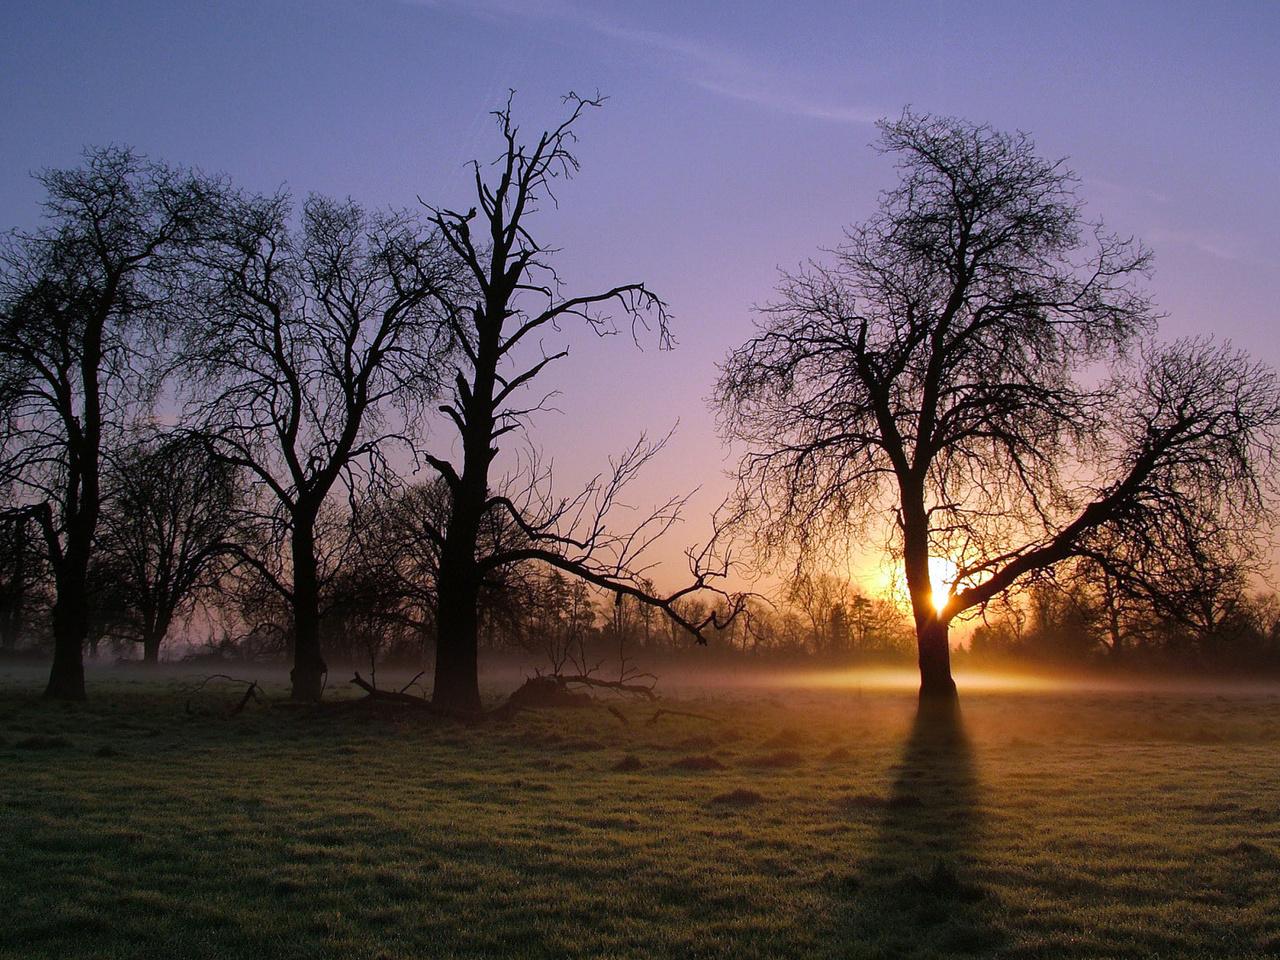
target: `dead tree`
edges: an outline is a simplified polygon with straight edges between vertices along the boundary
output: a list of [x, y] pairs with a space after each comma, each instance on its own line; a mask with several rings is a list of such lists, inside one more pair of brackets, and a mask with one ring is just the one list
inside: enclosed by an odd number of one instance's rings
[[[478, 600], [485, 580], [512, 564], [543, 563], [659, 607], [679, 619], [675, 599], [708, 586], [723, 569], [698, 566], [689, 587], [672, 596], [655, 596], [644, 588], [637, 562], [643, 547], [675, 523], [681, 500], [661, 505], [638, 529], [616, 533], [610, 515], [626, 483], [662, 448], [643, 439], [578, 495], [558, 500], [550, 491], [550, 477], [532, 456], [506, 482], [494, 475], [494, 460], [513, 435], [525, 429], [543, 402], [520, 400], [548, 367], [567, 356], [568, 346], [546, 350], [541, 339], [573, 321], [603, 335], [617, 329], [605, 310], [617, 310], [635, 336], [651, 322], [661, 347], [671, 344], [666, 305], [640, 282], [627, 283], [596, 292], [567, 296], [554, 267], [552, 253], [531, 231], [538, 205], [551, 201], [556, 178], [569, 178], [579, 166], [572, 149], [579, 119], [602, 101], [569, 95], [565, 121], [528, 143], [521, 140], [509, 103], [495, 114], [503, 144], [492, 179], [478, 162], [474, 168], [475, 206], [465, 213], [431, 207], [431, 218], [469, 273], [472, 297], [444, 303], [460, 353], [451, 396], [441, 408], [460, 440], [460, 463], [439, 454], [425, 458], [445, 481], [451, 496], [447, 522], [432, 533], [439, 547], [438, 634], [434, 700], [445, 708], [474, 712], [480, 705], [477, 675]], [[482, 530], [495, 522], [520, 534], [506, 546], [492, 551], [482, 548]], [[706, 624], [684, 622], [695, 634]], [[693, 558], [698, 564], [713, 558], [705, 552]]]
[[[1194, 539], [1196, 519], [1220, 510], [1259, 516], [1280, 412], [1275, 376], [1229, 350], [1192, 342], [1148, 348], [1135, 364], [1124, 360], [1156, 320], [1135, 281], [1148, 267], [1147, 251], [1085, 220], [1073, 176], [1061, 163], [1041, 159], [1025, 135], [908, 113], [881, 126], [883, 149], [898, 156], [901, 183], [882, 197], [878, 215], [850, 231], [831, 259], [783, 277], [778, 301], [762, 311], [756, 336], [729, 356], [715, 393], [725, 434], [747, 447], [740, 466], [740, 515], [766, 559], [794, 550], [811, 557], [829, 542], [875, 534], [901, 559], [915, 620], [922, 696], [954, 697], [947, 628], [954, 618], [999, 596], [1025, 577], [1114, 537], [1129, 540], [1180, 525]], [[930, 560], [954, 562], [957, 574], [937, 592]], [[1110, 363], [1113, 377], [1099, 384], [1096, 373]]]

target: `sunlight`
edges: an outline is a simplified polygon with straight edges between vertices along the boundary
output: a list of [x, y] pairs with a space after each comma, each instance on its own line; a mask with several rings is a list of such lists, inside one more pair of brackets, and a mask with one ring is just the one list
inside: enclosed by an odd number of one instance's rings
[[[861, 692], [913, 692], [919, 688], [919, 676], [916, 670], [904, 667], [857, 667], [844, 669], [778, 671], [747, 679], [735, 674], [731, 683], [788, 689], [855, 690]], [[1074, 689], [1108, 689], [1107, 682], [1091, 678], [1083, 680], [1077, 678], [1017, 671], [957, 669], [954, 676], [967, 693], [988, 692], [1041, 692]], [[1115, 687], [1123, 688], [1123, 683], [1116, 682]]]
[[955, 563], [945, 557], [929, 557], [928, 567], [932, 590], [932, 600], [935, 610], [940, 612], [944, 609], [951, 596], [951, 591], [955, 581], [958, 569]]

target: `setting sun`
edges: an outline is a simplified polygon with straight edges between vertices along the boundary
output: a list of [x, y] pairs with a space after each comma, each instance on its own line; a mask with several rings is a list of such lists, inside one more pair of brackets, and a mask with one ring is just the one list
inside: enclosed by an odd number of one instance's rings
[[932, 600], [935, 610], [939, 611], [943, 610], [951, 596], [951, 592], [958, 570], [955, 563], [945, 557], [930, 557], [928, 566], [932, 592]]

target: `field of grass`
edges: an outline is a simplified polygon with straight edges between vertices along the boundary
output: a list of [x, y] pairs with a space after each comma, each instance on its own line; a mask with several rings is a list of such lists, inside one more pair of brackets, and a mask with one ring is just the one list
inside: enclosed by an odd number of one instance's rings
[[115, 671], [95, 678], [86, 705], [45, 704], [36, 676], [9, 670], [0, 679], [0, 957], [365, 957], [1280, 957], [1280, 697], [1272, 693], [971, 692], [957, 724], [918, 721], [909, 691], [688, 689], [662, 704], [712, 718], [652, 717], [654, 706], [622, 703], [626, 725], [602, 706], [523, 715], [510, 722], [469, 727], [392, 709], [326, 711], [257, 704], [232, 719], [219, 714], [237, 691], [204, 692], [188, 704], [175, 679]]

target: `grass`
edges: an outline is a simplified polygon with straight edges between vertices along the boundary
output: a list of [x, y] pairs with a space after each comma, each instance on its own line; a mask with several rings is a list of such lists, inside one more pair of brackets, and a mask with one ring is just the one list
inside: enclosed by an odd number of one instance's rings
[[600, 707], [525, 715], [507, 724], [472, 728], [392, 711], [325, 714], [274, 704], [226, 720], [213, 712], [237, 693], [203, 694], [189, 714], [174, 681], [114, 672], [96, 680], [86, 705], [45, 704], [32, 675], [0, 674], [0, 957], [818, 957], [1280, 957], [1280, 698], [1266, 694], [995, 692], [966, 696], [959, 727], [918, 723], [907, 692], [739, 689], [685, 693], [679, 707], [715, 717], [710, 721], [668, 717], [647, 725], [652, 707], [624, 705], [628, 726]]

